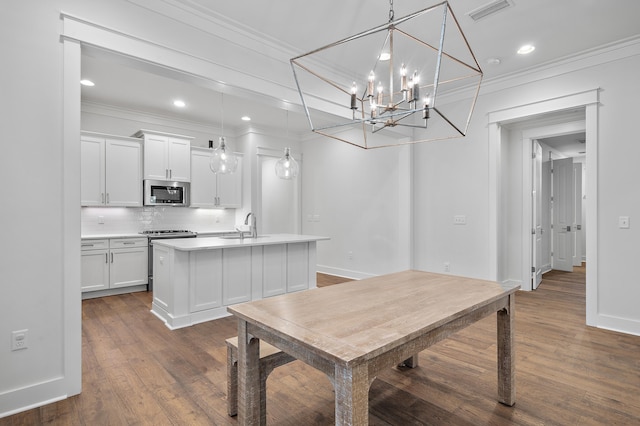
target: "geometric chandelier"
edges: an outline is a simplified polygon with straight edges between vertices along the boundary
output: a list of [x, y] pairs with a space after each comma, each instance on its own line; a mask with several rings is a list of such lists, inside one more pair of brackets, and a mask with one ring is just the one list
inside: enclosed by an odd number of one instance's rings
[[390, 0], [389, 18], [387, 23], [293, 58], [290, 61], [299, 94], [312, 131], [365, 149], [408, 144], [465, 136], [479, 91], [483, 73], [447, 1], [395, 20], [392, 0]]

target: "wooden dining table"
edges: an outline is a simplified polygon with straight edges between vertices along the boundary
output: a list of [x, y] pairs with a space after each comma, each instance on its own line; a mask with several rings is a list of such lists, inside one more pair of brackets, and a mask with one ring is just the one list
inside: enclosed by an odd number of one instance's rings
[[266, 396], [260, 385], [259, 341], [263, 340], [326, 374], [335, 387], [335, 425], [367, 425], [369, 420], [368, 394], [371, 383], [382, 370], [398, 365], [418, 367], [418, 353], [459, 330], [493, 313], [497, 313], [497, 400], [511, 407], [515, 402], [514, 326], [515, 296], [518, 285], [503, 285], [490, 281], [411, 270], [230, 306], [227, 310], [238, 318], [238, 420], [241, 425], [266, 425]]

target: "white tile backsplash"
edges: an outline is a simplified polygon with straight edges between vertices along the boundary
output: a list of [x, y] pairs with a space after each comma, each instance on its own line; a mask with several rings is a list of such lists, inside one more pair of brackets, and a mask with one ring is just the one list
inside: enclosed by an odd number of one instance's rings
[[209, 232], [233, 230], [236, 223], [236, 211], [232, 209], [215, 209], [172, 207], [160, 207], [151, 206], [142, 208], [94, 207], [81, 207], [81, 235], [104, 234], [138, 233], [144, 230], [169, 229], [184, 229], [197, 232]]

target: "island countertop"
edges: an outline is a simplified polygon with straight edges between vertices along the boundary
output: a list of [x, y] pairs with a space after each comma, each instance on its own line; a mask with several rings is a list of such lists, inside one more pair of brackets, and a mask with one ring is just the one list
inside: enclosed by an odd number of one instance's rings
[[246, 237], [242, 239], [218, 237], [192, 238], [166, 239], [154, 240], [153, 244], [167, 247], [182, 251], [192, 251], [239, 247], [256, 246], [293, 243], [327, 240], [329, 240], [329, 237], [295, 234], [268, 234], [259, 236], [255, 238]]

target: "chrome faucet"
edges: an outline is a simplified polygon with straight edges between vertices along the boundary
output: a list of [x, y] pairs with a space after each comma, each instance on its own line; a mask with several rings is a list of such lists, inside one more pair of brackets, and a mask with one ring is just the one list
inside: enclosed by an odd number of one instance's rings
[[246, 217], [244, 223], [245, 225], [249, 225], [249, 217], [253, 218], [252, 219], [250, 229], [250, 237], [253, 238], [257, 238], [257, 232], [256, 215], [251, 212], [249, 212]]

